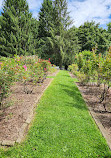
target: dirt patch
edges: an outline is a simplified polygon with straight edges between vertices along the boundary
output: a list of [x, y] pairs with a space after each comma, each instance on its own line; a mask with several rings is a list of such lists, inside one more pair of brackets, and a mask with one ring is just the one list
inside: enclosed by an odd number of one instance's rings
[[[36, 106], [38, 98], [42, 95], [47, 86], [50, 82], [53, 79], [49, 78], [46, 78], [43, 83], [39, 83], [35, 85], [32, 93], [30, 94], [25, 94], [23, 88], [24, 88], [22, 84], [18, 82], [19, 83], [17, 83], [11, 87], [11, 95], [5, 100], [5, 104], [7, 101], [7, 106], [10, 106], [1, 110], [0, 111], [0, 142], [5, 141], [3, 140], [11, 141], [15, 141], [17, 140], [19, 136], [20, 130], [23, 125], [30, 116], [30, 115], [33, 111], [35, 106]], [[54, 73], [50, 75], [55, 76], [58, 72], [57, 70], [55, 73]], [[32, 86], [30, 83], [28, 86], [29, 90]]]
[[[90, 108], [92, 112], [93, 110], [94, 116], [104, 128], [106, 130], [104, 130], [107, 135], [107, 138], [108, 136], [111, 140], [111, 90], [109, 90], [106, 101], [106, 110], [108, 111], [105, 111], [103, 104], [104, 103], [99, 103], [100, 101], [101, 92], [103, 91], [103, 86], [97, 87], [97, 85], [93, 83], [91, 84], [85, 85], [81, 85], [78, 81], [76, 84], [82, 95], [89, 108], [89, 110]], [[70, 73], [71, 77], [75, 78], [75, 77], [72, 73], [71, 75]], [[110, 144], [111, 146], [111, 141]]]

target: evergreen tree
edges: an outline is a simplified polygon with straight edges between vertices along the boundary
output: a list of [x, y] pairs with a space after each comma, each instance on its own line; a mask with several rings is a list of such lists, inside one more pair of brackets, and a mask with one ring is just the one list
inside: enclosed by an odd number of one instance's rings
[[111, 33], [111, 23], [110, 21], [107, 25], [108, 27], [108, 32]]
[[108, 52], [109, 45], [110, 47], [110, 42], [109, 37], [110, 39], [109, 34], [110, 33], [106, 33], [108, 32], [104, 29], [103, 28], [99, 28], [99, 31], [97, 35], [98, 39], [97, 48], [97, 53], [101, 53], [104, 54], [107, 50]]
[[100, 52], [102, 53], [106, 51], [109, 46], [109, 42], [108, 37], [109, 36], [106, 30], [101, 28], [99, 28], [99, 24], [95, 24], [95, 22], [91, 21], [93, 22], [85, 22], [84, 25], [81, 25], [78, 30], [78, 36], [80, 43], [81, 47], [81, 51], [88, 50], [92, 50], [92, 48], [96, 48], [96, 50], [99, 54]]
[[79, 53], [80, 48], [81, 48], [79, 44], [78, 35], [78, 30], [74, 25], [73, 27], [68, 30], [67, 32], [66, 30], [65, 39], [65, 45], [66, 51], [65, 49], [66, 54], [65, 52], [64, 65], [66, 65], [67, 66], [73, 63], [75, 59], [75, 54]]
[[33, 47], [33, 51], [32, 54], [37, 54], [38, 56], [38, 23], [37, 19], [33, 18], [31, 20], [31, 31], [33, 39], [32, 40], [33, 44], [32, 42]]
[[54, 15], [55, 23], [57, 30], [57, 35], [61, 36], [60, 35], [61, 33], [61, 29], [66, 30], [67, 30], [70, 25], [71, 23], [72, 25], [72, 20], [70, 18], [68, 10], [67, 12], [68, 8], [67, 5], [67, 1], [65, 0], [56, 0], [52, 3], [54, 3]]
[[12, 56], [15, 54], [21, 55], [22, 54], [24, 55], [29, 53], [29, 52], [34, 49], [31, 49], [32, 38], [33, 39], [30, 29], [31, 25], [31, 19], [32, 15], [29, 12], [28, 4], [27, 4], [26, 0], [5, 0], [4, 3], [2, 15], [2, 17], [4, 18], [0, 19], [1, 28], [0, 29], [1, 34], [0, 35], [0, 44], [1, 42], [0, 49], [1, 55], [8, 56]]
[[108, 28], [107, 33], [109, 34], [108, 39], [110, 41], [109, 44], [111, 47], [111, 22], [110, 22], [107, 24]]
[[44, 0], [42, 4], [42, 6], [39, 13], [39, 17], [38, 30], [38, 39], [37, 46], [39, 54], [39, 56], [46, 59], [46, 58], [50, 58], [51, 57], [53, 53], [49, 42], [47, 39], [47, 37], [51, 37], [51, 33], [50, 32], [53, 27], [54, 30], [54, 21], [53, 16], [54, 14], [53, 9], [53, 5], [51, 0]]
[[54, 55], [55, 53], [57, 57], [56, 58], [59, 62], [59, 67], [62, 68], [62, 66], [64, 63], [64, 61], [66, 53], [66, 49], [65, 40], [66, 42], [65, 36], [68, 28], [72, 22], [70, 19], [69, 14], [69, 12], [67, 10], [67, 4], [66, 0], [56, 0], [53, 2], [54, 10], [54, 18], [53, 18], [54, 20], [55, 30], [53, 31], [55, 35], [55, 36], [52, 36], [53, 41], [54, 41], [54, 37], [55, 37], [55, 42], [53, 43], [56, 43], [55, 47], [56, 49], [54, 51]]
[[99, 25], [100, 24], [95, 24], [95, 22], [91, 21], [93, 22], [86, 22], [82, 25], [79, 27], [78, 32], [78, 36], [80, 43], [81, 47], [81, 51], [88, 50], [92, 50], [92, 48], [96, 46], [98, 39], [98, 37], [96, 36], [99, 31], [98, 27]]
[[67, 11], [67, 5], [66, 0], [56, 0], [52, 2], [51, 0], [44, 0], [42, 6], [41, 10], [39, 14], [39, 21], [38, 34], [39, 38], [38, 47], [40, 52], [42, 52], [41, 56], [44, 57], [49, 57], [53, 58], [53, 62], [56, 64], [59, 63], [59, 66], [62, 67], [63, 62], [64, 64], [65, 50], [66, 50], [65, 45], [65, 35], [68, 27], [71, 23], [70, 16], [69, 18], [69, 14]]
[[50, 29], [53, 25], [53, 20], [54, 22], [53, 17], [53, 8], [52, 1], [50, 0], [44, 0], [42, 4], [42, 6], [39, 13], [39, 23], [38, 32], [38, 36], [39, 38], [44, 37], [49, 37], [50, 35]]

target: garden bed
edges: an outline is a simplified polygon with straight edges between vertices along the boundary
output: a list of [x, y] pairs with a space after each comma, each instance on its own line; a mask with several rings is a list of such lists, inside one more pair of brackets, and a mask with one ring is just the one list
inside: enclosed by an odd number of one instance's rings
[[[46, 78], [43, 83], [40, 84], [40, 83], [35, 86], [32, 94], [25, 94], [23, 90], [23, 86], [21, 83], [17, 83], [11, 87], [11, 91], [12, 91], [11, 95], [5, 100], [5, 105], [7, 102], [7, 107], [0, 110], [0, 143], [3, 145], [14, 145], [15, 142], [17, 142], [21, 141], [20, 136], [21, 135], [23, 135], [23, 131], [24, 133], [26, 129], [28, 124], [31, 122], [33, 114], [34, 108], [44, 91], [50, 83], [52, 79], [50, 78]], [[57, 74], [57, 72], [56, 72], [51, 75], [53, 76]], [[30, 89], [30, 84], [29, 87]]]
[[[107, 136], [106, 140], [107, 139], [111, 141], [111, 91], [110, 89], [107, 96], [106, 107], [106, 112], [103, 106], [103, 103], [99, 103], [99, 101], [100, 95], [103, 90], [103, 88], [102, 84], [99, 88], [96, 84], [91, 85], [93, 84], [83, 85], [79, 83], [81, 82], [76, 82], [76, 84], [82, 95], [90, 110], [90, 111], [96, 120], [98, 120], [99, 124], [101, 124], [104, 129], [105, 135], [107, 135]], [[74, 75], [70, 74], [72, 78], [76, 77]], [[110, 141], [110, 145], [111, 147], [111, 143]], [[101, 132], [103, 132], [102, 130]]]

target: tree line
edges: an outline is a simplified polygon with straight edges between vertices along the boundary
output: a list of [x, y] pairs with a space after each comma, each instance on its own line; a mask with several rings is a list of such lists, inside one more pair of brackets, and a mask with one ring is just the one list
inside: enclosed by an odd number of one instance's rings
[[97, 54], [100, 53], [105, 54], [111, 44], [111, 23], [108, 24], [108, 30], [99, 27], [99, 24], [96, 24], [94, 21], [90, 22], [86, 22], [78, 28], [75, 27], [69, 15], [67, 3], [67, 0], [44, 0], [41, 6], [39, 13], [38, 20], [32, 17], [32, 13], [29, 10], [28, 4], [26, 0], [4, 0], [3, 5], [3, 10], [0, 17], [0, 56], [13, 57], [15, 54], [20, 56], [23, 55], [38, 55], [39, 57], [47, 59], [50, 58], [51, 62], [62, 67], [62, 65], [69, 66], [67, 65], [72, 64], [75, 58], [75, 54], [85, 50], [91, 50], [89, 51], [95, 50]]

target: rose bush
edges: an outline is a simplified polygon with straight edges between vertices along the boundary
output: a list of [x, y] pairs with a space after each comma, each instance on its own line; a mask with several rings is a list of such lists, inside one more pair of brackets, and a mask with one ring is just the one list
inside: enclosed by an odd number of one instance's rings
[[[47, 75], [47, 73], [50, 69], [51, 68], [51, 64], [50, 61], [46, 60], [39, 59], [37, 56], [16, 56], [13, 58], [6, 58], [4, 57], [0, 58], [0, 109], [2, 106], [2, 102], [4, 97], [6, 97], [9, 92], [10, 88], [11, 85], [15, 82], [21, 82], [24, 86], [24, 92], [28, 94], [28, 93], [32, 93], [34, 85], [38, 83], [39, 82], [43, 82]], [[32, 88], [30, 89], [28, 89], [27, 85], [30, 84], [32, 85]]]
[[[105, 99], [106, 101], [107, 94], [111, 85], [111, 46], [109, 50], [109, 51], [106, 55], [102, 56], [102, 54], [96, 54], [93, 52], [86, 51], [80, 52], [80, 53], [76, 55], [75, 63], [69, 66], [69, 70], [75, 75], [76, 75], [78, 79], [81, 83], [81, 84], [85, 84], [89, 82], [90, 83], [92, 82], [97, 83], [97, 86], [103, 85], [103, 91], [101, 93], [100, 100], [101, 104], [102, 102], [105, 110], [106, 110], [105, 103]], [[74, 68], [73, 65], [77, 65], [79, 71], [75, 70], [75, 66]]]

